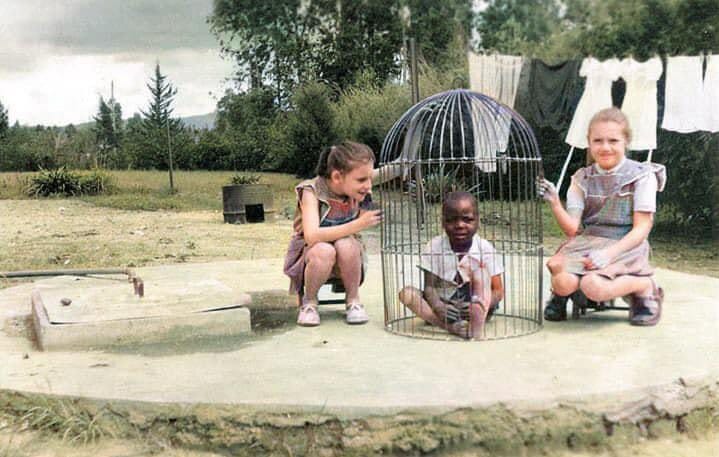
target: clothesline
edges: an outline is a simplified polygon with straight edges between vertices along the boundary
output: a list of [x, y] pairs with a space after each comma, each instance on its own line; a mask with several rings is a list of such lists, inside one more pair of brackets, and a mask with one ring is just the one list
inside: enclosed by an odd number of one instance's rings
[[[561, 131], [569, 123], [565, 140], [571, 147], [559, 180], [560, 186], [574, 148], [587, 148], [586, 134], [590, 118], [599, 110], [613, 106], [612, 91], [614, 83], [620, 79], [626, 83], [626, 90], [620, 107], [628, 118], [633, 134], [628, 150], [648, 150], [647, 160], [651, 160], [652, 151], [657, 148], [656, 139], [659, 110], [657, 98], [662, 95], [665, 101], [661, 128], [684, 133], [702, 130], [713, 132], [719, 131], [719, 57], [710, 53], [705, 55], [667, 57], [665, 90], [663, 94], [658, 94], [657, 84], [665, 70], [662, 61], [657, 55], [641, 63], [630, 57], [622, 59], [613, 58], [602, 61], [588, 56], [580, 61], [567, 61], [549, 65], [538, 59], [525, 59], [520, 56], [506, 56], [495, 54], [478, 56], [470, 51], [468, 55], [470, 74], [470, 89], [497, 99], [512, 108], [516, 110], [526, 118], [534, 118], [534, 125], [549, 126]], [[521, 73], [507, 82], [507, 70], [506, 59], [520, 60]], [[508, 96], [506, 92], [508, 87], [515, 91]], [[706, 75], [701, 72], [706, 61]]]

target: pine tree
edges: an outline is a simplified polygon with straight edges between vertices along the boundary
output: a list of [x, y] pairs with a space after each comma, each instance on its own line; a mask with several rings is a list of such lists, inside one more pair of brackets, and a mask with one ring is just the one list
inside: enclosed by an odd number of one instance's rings
[[121, 105], [115, 100], [113, 96], [106, 102], [101, 95], [99, 101], [98, 114], [94, 117], [95, 123], [94, 132], [99, 153], [98, 161], [100, 166], [107, 166], [116, 162], [117, 156], [117, 152], [121, 145], [122, 137], [122, 112]]
[[167, 76], [162, 74], [157, 62], [154, 75], [147, 86], [151, 94], [151, 99], [147, 110], [141, 110], [142, 116], [141, 130], [144, 138], [143, 152], [136, 158], [136, 166], [143, 168], [168, 168], [170, 164], [169, 152], [172, 147], [172, 139], [177, 137], [182, 130], [181, 119], [172, 117], [174, 98], [178, 90], [167, 80]]

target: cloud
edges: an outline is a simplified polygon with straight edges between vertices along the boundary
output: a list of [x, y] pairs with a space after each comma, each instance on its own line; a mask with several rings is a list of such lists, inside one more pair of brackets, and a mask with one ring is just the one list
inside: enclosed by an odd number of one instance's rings
[[217, 47], [217, 42], [206, 23], [206, 17], [212, 13], [212, 0], [65, 0], [61, 2], [49, 2], [45, 0], [3, 0], [3, 10], [12, 11], [7, 35], [12, 34], [15, 44], [30, 43], [49, 48], [60, 54], [100, 54], [133, 51], [174, 49], [179, 47], [191, 49]]
[[89, 121], [96, 112], [99, 95], [109, 98], [110, 82], [114, 81], [115, 97], [122, 104], [124, 116], [129, 116], [148, 105], [149, 93], [146, 86], [154, 72], [155, 63], [159, 61], [162, 71], [179, 91], [175, 101], [175, 114], [181, 116], [205, 113], [214, 110], [217, 99], [209, 93], [220, 96], [224, 89], [224, 79], [232, 75], [232, 63], [219, 58], [219, 47], [205, 20], [212, 10], [212, 0], [0, 0], [2, 12], [0, 23], [0, 100], [7, 109], [11, 120], [17, 119], [24, 124], [64, 125]]

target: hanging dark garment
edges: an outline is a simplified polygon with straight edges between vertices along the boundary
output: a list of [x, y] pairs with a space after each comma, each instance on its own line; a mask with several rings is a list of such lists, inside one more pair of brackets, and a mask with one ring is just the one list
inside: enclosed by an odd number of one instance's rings
[[521, 73], [515, 108], [533, 127], [550, 127], [557, 131], [565, 131], [571, 121], [575, 109], [584, 89], [584, 79], [579, 77], [580, 59], [564, 61], [553, 65], [549, 65], [538, 59], [527, 59]]

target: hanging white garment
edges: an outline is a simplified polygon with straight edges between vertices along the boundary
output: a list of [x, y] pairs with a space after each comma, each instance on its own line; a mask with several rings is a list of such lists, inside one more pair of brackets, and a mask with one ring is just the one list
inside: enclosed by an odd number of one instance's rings
[[614, 58], [603, 61], [590, 57], [584, 59], [580, 68], [579, 75], [586, 78], [585, 88], [576, 109], [566, 137], [565, 142], [576, 148], [587, 148], [587, 129], [592, 116], [598, 111], [612, 106], [611, 88], [612, 82], [619, 78], [620, 64], [618, 59]]
[[512, 118], [507, 109], [492, 99], [482, 99], [471, 98], [471, 111], [474, 141], [474, 154], [475, 164], [481, 171], [488, 172], [497, 172], [497, 152], [506, 151], [509, 141]]
[[513, 56], [496, 54], [486, 55], [480, 55], [468, 50], [470, 90], [486, 95], [512, 108], [516, 97], [523, 60], [522, 56]]
[[[470, 90], [487, 96], [511, 108], [513, 107], [516, 97], [523, 61], [522, 56], [513, 56], [493, 54], [489, 55], [478, 55], [468, 50], [468, 56], [470, 79]], [[475, 162], [478, 168], [485, 172], [495, 172], [497, 168], [496, 161], [497, 153], [506, 151], [509, 143], [511, 124], [511, 118], [506, 111], [488, 101], [482, 102], [472, 99], [472, 112], [474, 136]]]
[[[400, 155], [396, 160], [403, 163], [413, 163], [418, 160], [418, 156], [422, 145], [422, 140], [425, 134], [425, 126], [427, 118], [432, 112], [431, 108], [424, 107], [414, 114], [409, 123], [403, 142], [402, 151]], [[403, 174], [405, 180], [409, 178], [410, 167], [406, 167]]]
[[703, 116], [705, 105], [703, 98], [702, 67], [702, 58], [698, 56], [676, 56], [667, 58], [665, 101], [665, 107], [662, 125], [663, 129], [685, 133], [701, 130], [704, 126]]
[[629, 150], [647, 150], [656, 149], [657, 109], [657, 82], [663, 71], [661, 59], [657, 56], [643, 63], [638, 62], [631, 58], [625, 58], [620, 63], [620, 77], [626, 81], [626, 90], [621, 110], [627, 116], [632, 133], [632, 140], [628, 146]]
[[703, 129], [712, 132], [719, 132], [719, 56], [715, 55], [708, 55], [707, 60], [706, 72], [703, 83], [704, 119]]

